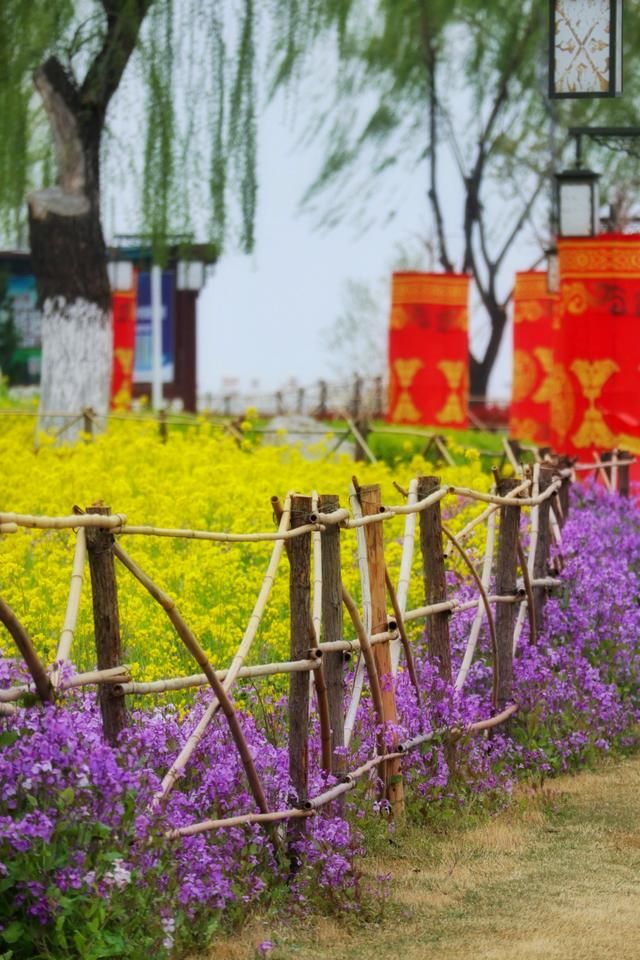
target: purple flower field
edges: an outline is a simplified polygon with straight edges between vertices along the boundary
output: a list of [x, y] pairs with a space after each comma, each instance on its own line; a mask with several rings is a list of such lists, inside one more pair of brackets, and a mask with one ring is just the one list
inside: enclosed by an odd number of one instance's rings
[[[306, 821], [306, 836], [300, 843], [301, 869], [292, 881], [278, 835], [252, 825], [170, 840], [163, 835], [173, 827], [256, 809], [222, 715], [211, 726], [162, 812], [151, 814], [149, 808], [162, 776], [208, 703], [208, 694], [199, 696], [197, 711], [184, 715], [169, 703], [136, 714], [117, 749], [104, 743], [95, 697], [85, 693], [56, 706], [28, 706], [0, 722], [0, 955], [13, 958], [64, 957], [110, 957], [177, 956], [193, 942], [203, 944], [220, 923], [233, 922], [254, 903], [274, 897], [290, 905], [317, 899], [334, 908], [358, 910], [364, 901], [358, 862], [363, 850], [359, 822], [381, 812], [370, 780], [348, 795], [342, 818], [335, 806]], [[506, 798], [515, 781], [527, 776], [543, 777], [587, 764], [601, 754], [635, 746], [639, 706], [640, 630], [640, 512], [633, 503], [590, 486], [573, 491], [573, 506], [564, 532], [565, 584], [546, 604], [544, 628], [535, 646], [528, 645], [525, 627], [515, 665], [515, 699], [521, 708], [506, 733], [460, 738], [454, 751], [436, 741], [406, 756], [403, 762], [408, 815], [426, 820], [441, 804], [490, 803]], [[488, 636], [483, 635], [463, 693], [456, 694], [439, 680], [420, 642], [414, 651], [424, 706], [418, 709], [407, 672], [400, 673], [397, 686], [401, 740], [446, 725], [462, 726], [490, 715], [491, 667]], [[242, 722], [271, 810], [289, 806], [285, 702], [260, 701], [247, 689]], [[350, 769], [375, 754], [376, 732], [370, 700], [363, 698], [349, 758]], [[473, 610], [451, 619], [453, 671], [462, 658]], [[310, 756], [310, 795], [318, 793], [328, 785], [319, 767], [319, 733], [314, 720]], [[21, 671], [11, 659], [0, 660], [0, 686], [9, 686]]]

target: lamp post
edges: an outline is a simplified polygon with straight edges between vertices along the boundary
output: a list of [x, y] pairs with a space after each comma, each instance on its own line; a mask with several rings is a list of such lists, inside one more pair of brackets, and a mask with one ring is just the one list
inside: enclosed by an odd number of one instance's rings
[[557, 247], [554, 246], [545, 251], [547, 259], [547, 291], [552, 294], [558, 294], [560, 287], [559, 260]]

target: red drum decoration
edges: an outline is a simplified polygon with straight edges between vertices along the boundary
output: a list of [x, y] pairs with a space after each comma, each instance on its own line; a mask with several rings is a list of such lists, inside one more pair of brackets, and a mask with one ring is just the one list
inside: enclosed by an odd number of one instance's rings
[[553, 447], [560, 452], [578, 455], [581, 460], [592, 458], [594, 452], [618, 448], [640, 451], [640, 392], [637, 387], [640, 368], [640, 235], [601, 235], [596, 237], [559, 239], [558, 244], [561, 285], [559, 306], [561, 317], [555, 356], [552, 406], [557, 415], [551, 419]]
[[134, 287], [129, 291], [113, 291], [112, 296], [113, 340], [113, 358], [111, 396], [111, 408], [115, 411], [127, 411], [131, 409], [133, 368], [134, 355], [137, 301], [135, 278], [134, 272]]
[[466, 426], [468, 402], [468, 299], [469, 277], [465, 275], [403, 272], [393, 274], [389, 343], [389, 421], [395, 423], [428, 425], [460, 428]]
[[517, 272], [513, 300], [513, 380], [509, 422], [509, 433], [512, 438], [532, 442], [539, 445], [549, 445], [551, 433], [550, 419], [554, 414], [553, 406], [554, 364], [553, 345], [558, 326], [558, 296], [548, 291], [546, 272]]

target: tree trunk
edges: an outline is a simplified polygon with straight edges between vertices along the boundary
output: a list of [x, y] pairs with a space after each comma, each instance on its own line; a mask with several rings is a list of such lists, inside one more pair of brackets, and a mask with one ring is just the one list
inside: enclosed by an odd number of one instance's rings
[[481, 360], [477, 360], [474, 356], [470, 354], [469, 364], [470, 382], [470, 396], [475, 399], [486, 399], [489, 379], [499, 350], [506, 325], [507, 317], [506, 309], [498, 304], [488, 304], [485, 297], [484, 305], [490, 318], [491, 330], [489, 341]]
[[109, 402], [112, 358], [112, 331], [106, 265], [106, 253], [98, 216], [93, 211], [83, 216], [61, 216], [48, 213], [43, 220], [37, 219], [30, 210], [30, 238], [34, 271], [38, 285], [42, 314], [42, 365], [39, 428], [50, 431], [67, 427], [61, 437], [65, 440], [74, 440], [81, 428], [81, 422], [69, 425], [70, 420], [49, 416], [53, 413], [80, 414], [83, 408], [91, 407], [98, 414], [107, 414]]
[[51, 416], [56, 413], [81, 415], [83, 408], [90, 407], [98, 414], [106, 414], [109, 402], [112, 356], [111, 296], [106, 266], [106, 248], [100, 220], [99, 181], [99, 154], [103, 115], [90, 113], [82, 102], [79, 90], [63, 67], [53, 57], [36, 72], [34, 81], [46, 112], [56, 149], [58, 180], [55, 186], [37, 190], [29, 196], [29, 227], [32, 261], [42, 315], [42, 366], [39, 428], [47, 430], [64, 430], [60, 439], [73, 441], [81, 429], [82, 420], [73, 423], [67, 418]]

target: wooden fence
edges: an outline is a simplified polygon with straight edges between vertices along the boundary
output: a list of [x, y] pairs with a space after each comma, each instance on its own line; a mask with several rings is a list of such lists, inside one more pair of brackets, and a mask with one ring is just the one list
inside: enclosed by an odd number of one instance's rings
[[[560, 584], [558, 560], [551, 561], [550, 543], [561, 545], [561, 532], [569, 507], [569, 488], [577, 467], [550, 460], [503, 479], [496, 469], [493, 493], [442, 484], [436, 476], [414, 478], [397, 506], [383, 505], [378, 485], [359, 486], [355, 477], [348, 492], [349, 510], [333, 494], [289, 495], [271, 500], [278, 529], [246, 534], [139, 526], [99, 503], [61, 518], [0, 513], [0, 534], [17, 534], [22, 529], [75, 529], [77, 533], [68, 600], [54, 664], [48, 670], [16, 614], [0, 598], [0, 620], [12, 636], [29, 671], [31, 682], [0, 690], [0, 714], [12, 715], [28, 692], [47, 703], [63, 697], [66, 690], [96, 684], [105, 736], [113, 744], [127, 723], [126, 698], [210, 685], [214, 696], [185, 745], [166, 772], [156, 803], [168, 796], [218, 710], [223, 712], [244, 767], [258, 812], [198, 823], [172, 831], [174, 837], [245, 823], [290, 821], [289, 831], [302, 829], [301, 821], [351, 789], [368, 772], [378, 768], [393, 815], [403, 815], [402, 757], [419, 745], [443, 735], [455, 735], [463, 731], [433, 731], [404, 742], [379, 737], [376, 754], [356, 769], [349, 770], [344, 748], [349, 746], [365, 679], [380, 729], [397, 720], [394, 686], [383, 679], [397, 673], [401, 658], [421, 699], [406, 624], [425, 620], [429, 655], [440, 674], [458, 690], [464, 687], [484, 621], [491, 639], [493, 682], [493, 717], [473, 723], [466, 732], [472, 734], [507, 721], [518, 710], [513, 700], [513, 658], [517, 655], [525, 616], [529, 623], [529, 643], [535, 643], [544, 615], [547, 592]], [[130, 558], [122, 543], [135, 536], [196, 539], [221, 543], [273, 542], [272, 552], [256, 602], [235, 655], [224, 670], [216, 670], [172, 599]], [[289, 674], [289, 762], [295, 801], [288, 809], [270, 810], [230, 694], [240, 679]], [[133, 682], [122, 656], [118, 607], [117, 565], [127, 570], [161, 606], [201, 672], [149, 682]], [[285, 662], [246, 666], [284, 551], [288, 556], [290, 608], [290, 659]], [[91, 577], [97, 670], [70, 676], [63, 668], [71, 659], [86, 559]], [[308, 794], [308, 764], [311, 676], [315, 690], [321, 737], [321, 766], [338, 778], [337, 784], [315, 797]], [[356, 536], [362, 606], [357, 605], [342, 580], [339, 543], [344, 536]], [[397, 584], [392, 583], [385, 560], [384, 525], [392, 517], [404, 517], [403, 547]], [[465, 610], [475, 610], [461, 666], [453, 676], [449, 640], [449, 618]], [[454, 552], [468, 570], [478, 592], [469, 600], [448, 596], [446, 570]], [[441, 506], [446, 498], [486, 505], [483, 510], [454, 535], [442, 518]], [[608, 484], [628, 491], [629, 458], [615, 458], [582, 467], [598, 471]], [[421, 547], [424, 605], [407, 610], [416, 539]], [[487, 524], [486, 549], [479, 572], [464, 544], [479, 524]], [[345, 657], [357, 656], [348, 705], [344, 710]], [[520, 517], [522, 509], [530, 509], [528, 551], [522, 546]], [[344, 630], [343, 609], [352, 627]]]

